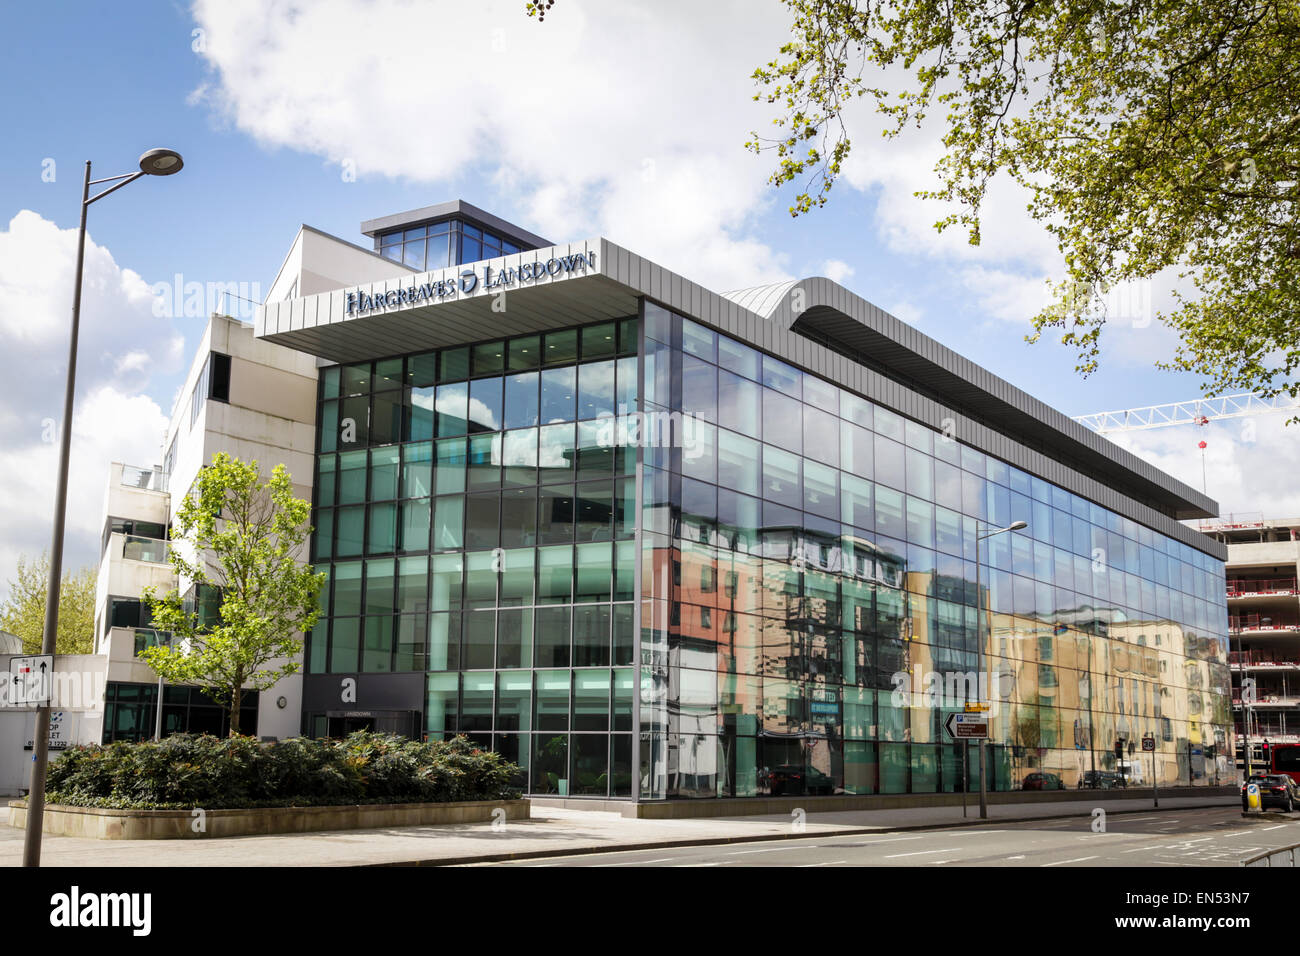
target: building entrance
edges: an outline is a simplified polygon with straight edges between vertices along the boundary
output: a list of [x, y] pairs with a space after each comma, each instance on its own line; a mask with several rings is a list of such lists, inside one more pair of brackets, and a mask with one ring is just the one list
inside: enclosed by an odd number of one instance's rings
[[316, 715], [309, 722], [313, 736], [321, 737], [340, 738], [357, 731], [367, 731], [396, 734], [414, 738], [418, 736], [421, 714], [417, 711], [368, 710], [364, 711], [331, 711]]

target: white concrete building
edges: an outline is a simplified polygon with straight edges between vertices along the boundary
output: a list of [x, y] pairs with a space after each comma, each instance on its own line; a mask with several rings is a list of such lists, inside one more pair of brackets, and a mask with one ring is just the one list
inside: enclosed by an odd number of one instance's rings
[[1300, 744], [1300, 589], [1296, 580], [1300, 574], [1300, 519], [1265, 518], [1261, 515], [1240, 517], [1200, 525], [1205, 533], [1227, 545], [1226, 594], [1229, 617], [1234, 710], [1238, 741], [1250, 740], [1252, 769], [1265, 767], [1264, 744]]
[[[159, 638], [141, 595], [150, 586], [164, 592], [175, 586], [194, 603], [210, 599], [187, 582], [176, 580], [168, 560], [168, 534], [174, 515], [200, 468], [220, 452], [259, 462], [264, 474], [283, 463], [293, 477], [295, 495], [311, 500], [316, 380], [315, 359], [253, 338], [252, 328], [226, 316], [214, 315], [206, 328], [172, 414], [159, 464], [145, 468], [114, 462], [105, 494], [103, 548], [97, 586], [95, 658], [104, 672], [107, 691], [106, 712], [98, 734], [87, 724], [81, 736], [88, 740], [136, 739], [153, 734], [157, 675], [136, 655]], [[286, 680], [266, 694], [250, 696], [245, 718], [256, 717], [256, 732], [263, 736], [285, 736], [299, 733], [299, 696], [296, 681]], [[197, 730], [220, 732], [223, 722], [219, 707], [192, 688], [167, 688], [164, 703], [164, 731]]]

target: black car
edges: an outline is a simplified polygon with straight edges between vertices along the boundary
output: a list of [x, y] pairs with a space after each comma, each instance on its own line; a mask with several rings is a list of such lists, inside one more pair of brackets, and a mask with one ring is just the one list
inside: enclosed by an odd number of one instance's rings
[[805, 767], [801, 765], [783, 765], [772, 768], [769, 776], [771, 796], [822, 795], [831, 795], [833, 791], [833, 781], [831, 777], [812, 767]]
[[1284, 774], [1252, 774], [1242, 787], [1241, 794], [1243, 811], [1248, 810], [1247, 788], [1253, 784], [1259, 787], [1261, 809], [1273, 807], [1279, 808], [1292, 813], [1300, 803], [1300, 790], [1293, 778]]
[[1127, 788], [1127, 779], [1123, 774], [1107, 771], [1096, 771], [1088, 770], [1081, 775], [1078, 785], [1080, 789], [1102, 789]]

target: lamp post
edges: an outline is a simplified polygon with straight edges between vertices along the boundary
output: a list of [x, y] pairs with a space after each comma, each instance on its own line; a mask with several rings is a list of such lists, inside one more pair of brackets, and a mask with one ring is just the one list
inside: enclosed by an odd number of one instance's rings
[[[56, 646], [72, 423], [87, 216], [90, 205], [143, 176], [168, 176], [180, 171], [184, 165], [180, 154], [171, 149], [151, 149], [140, 157], [138, 171], [96, 180], [91, 180], [91, 161], [86, 161], [76, 260], [68, 361], [60, 442], [59, 464], [54, 511], [54, 520], [41, 651], [42, 655], [54, 655]], [[23, 857], [23, 866], [39, 866], [43, 820], [51, 706], [47, 703], [38, 707], [33, 742], [33, 760], [29, 791]], [[90, 186], [113, 183], [96, 195], [90, 196]]]
[[[981, 703], [987, 705], [982, 699], [987, 688], [987, 680], [984, 675], [983, 602], [980, 582], [981, 574], [980, 542], [984, 539], [1008, 532], [1024, 529], [1028, 524], [1024, 521], [1015, 521], [1011, 525], [982, 534], [979, 530], [979, 522], [976, 520], [975, 551], [977, 611], [977, 692], [981, 698]], [[980, 819], [987, 819], [986, 737], [978, 740], [978, 767], [980, 794], [979, 801]]]

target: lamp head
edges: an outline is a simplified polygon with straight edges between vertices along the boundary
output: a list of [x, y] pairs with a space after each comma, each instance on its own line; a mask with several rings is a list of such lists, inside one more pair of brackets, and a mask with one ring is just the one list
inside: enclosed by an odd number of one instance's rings
[[139, 164], [141, 171], [149, 175], [168, 176], [180, 171], [183, 167], [183, 160], [179, 153], [173, 150], [164, 148], [156, 148], [146, 152], [140, 157]]

